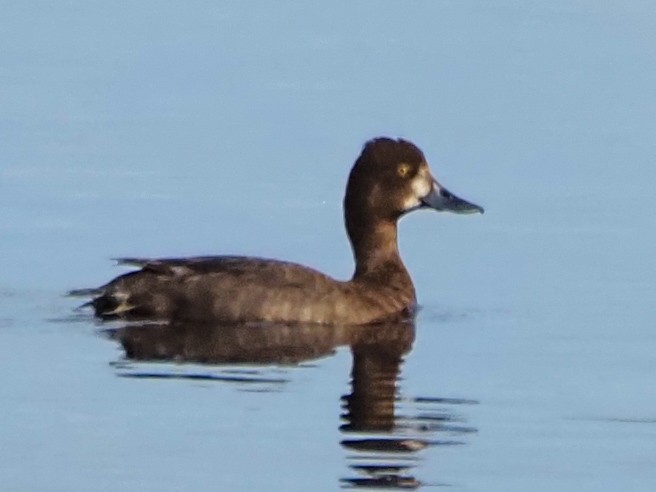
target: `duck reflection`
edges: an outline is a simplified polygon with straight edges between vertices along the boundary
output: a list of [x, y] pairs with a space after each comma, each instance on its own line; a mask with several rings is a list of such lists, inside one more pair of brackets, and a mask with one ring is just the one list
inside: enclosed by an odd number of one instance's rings
[[[398, 322], [365, 326], [302, 325], [261, 323], [230, 325], [180, 323], [128, 325], [105, 331], [109, 336], [121, 344], [129, 361], [166, 361], [234, 366], [218, 375], [212, 374], [158, 372], [142, 370], [123, 372], [121, 376], [143, 378], [184, 378], [274, 384], [287, 382], [284, 378], [266, 377], [256, 371], [235, 368], [234, 365], [296, 365], [331, 355], [341, 346], [351, 347], [352, 361], [350, 393], [342, 397], [341, 446], [347, 450], [348, 467], [354, 475], [341, 478], [342, 486], [354, 488], [384, 487], [390, 489], [418, 488], [423, 484], [412, 475], [419, 462], [420, 451], [428, 446], [462, 444], [460, 436], [475, 430], [455, 423], [461, 420], [452, 410], [454, 404], [474, 403], [466, 400], [449, 400], [437, 398], [400, 399], [398, 380], [404, 356], [410, 352], [415, 336], [414, 321], [403, 320]], [[435, 439], [439, 435], [447, 435], [450, 439]]]

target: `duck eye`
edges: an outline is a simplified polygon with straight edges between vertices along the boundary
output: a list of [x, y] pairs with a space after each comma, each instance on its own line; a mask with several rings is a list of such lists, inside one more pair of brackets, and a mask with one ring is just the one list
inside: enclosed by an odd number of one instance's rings
[[401, 163], [403, 164], [399, 164], [397, 168], [397, 172], [400, 177], [405, 178], [409, 175], [411, 171], [411, 167], [410, 165], [406, 163]]

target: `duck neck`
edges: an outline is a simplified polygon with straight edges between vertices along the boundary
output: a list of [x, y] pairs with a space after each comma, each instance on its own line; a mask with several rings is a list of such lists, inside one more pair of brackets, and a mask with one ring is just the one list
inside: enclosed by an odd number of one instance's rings
[[400, 257], [397, 239], [397, 226], [396, 221], [382, 221], [371, 223], [364, 222], [359, 224], [347, 223], [347, 227], [353, 251], [356, 266], [353, 279], [375, 278], [380, 274], [399, 273], [404, 277], [409, 277]]

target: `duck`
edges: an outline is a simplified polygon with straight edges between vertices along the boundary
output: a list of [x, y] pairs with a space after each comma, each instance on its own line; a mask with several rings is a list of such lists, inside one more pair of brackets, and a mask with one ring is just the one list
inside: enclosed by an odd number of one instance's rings
[[92, 307], [95, 316], [103, 320], [145, 320], [223, 323], [241, 323], [262, 322], [308, 324], [365, 325], [412, 317], [418, 308], [413, 281], [400, 256], [397, 238], [397, 223], [408, 213], [422, 209], [465, 214], [484, 213], [483, 208], [450, 192], [434, 178], [423, 152], [412, 142], [401, 138], [377, 137], [366, 142], [350, 171], [343, 202], [344, 220], [355, 263], [354, 273], [349, 280], [339, 280], [310, 267], [283, 260], [241, 256], [205, 256], [178, 258], [118, 258], [116, 263], [136, 268], [97, 288], [73, 290], [68, 295], [92, 297], [84, 306]]

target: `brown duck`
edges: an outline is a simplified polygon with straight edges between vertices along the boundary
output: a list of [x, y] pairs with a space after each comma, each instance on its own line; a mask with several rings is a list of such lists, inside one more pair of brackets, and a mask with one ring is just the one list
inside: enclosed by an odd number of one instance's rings
[[413, 283], [399, 255], [397, 239], [397, 222], [405, 213], [422, 208], [459, 213], [483, 213], [483, 209], [450, 193], [434, 179], [423, 154], [413, 143], [402, 139], [376, 138], [366, 143], [350, 173], [344, 200], [344, 217], [355, 260], [355, 270], [351, 280], [341, 281], [306, 266], [277, 260], [235, 256], [218, 256], [159, 259], [120, 258], [119, 263], [141, 268], [123, 275], [98, 288], [72, 291], [70, 295], [94, 297], [88, 304], [99, 318], [135, 320], [141, 319], [205, 321], [233, 323], [257, 321], [359, 325], [414, 315], [416, 299]]

